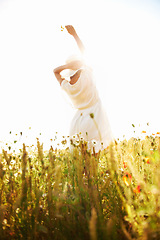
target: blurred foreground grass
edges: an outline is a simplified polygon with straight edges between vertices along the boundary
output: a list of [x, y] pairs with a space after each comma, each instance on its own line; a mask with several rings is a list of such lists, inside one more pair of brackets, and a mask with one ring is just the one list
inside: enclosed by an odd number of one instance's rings
[[90, 153], [87, 149], [85, 142], [80, 141], [71, 153], [68, 148], [61, 150], [54, 149], [51, 147], [49, 151], [43, 151], [43, 146], [37, 139], [37, 146], [35, 149], [27, 147], [23, 144], [23, 149], [18, 153], [3, 150], [0, 156], [0, 239], [53, 239], [57, 240], [80, 239], [89, 239], [93, 240], [110, 239], [140, 239], [144, 240], [151, 239], [160, 239], [160, 137], [156, 136], [147, 136], [144, 140], [133, 138], [126, 140], [112, 143], [106, 150], [100, 152], [98, 155]]

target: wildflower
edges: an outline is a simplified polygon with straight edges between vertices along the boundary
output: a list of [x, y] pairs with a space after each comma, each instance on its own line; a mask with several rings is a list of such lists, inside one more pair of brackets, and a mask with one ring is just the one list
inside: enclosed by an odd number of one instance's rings
[[94, 118], [94, 114], [92, 113], [90, 113], [90, 117], [93, 118]]
[[123, 180], [126, 186], [129, 186], [129, 184], [127, 180], [128, 180], [127, 176], [125, 174], [123, 177]]
[[66, 139], [60, 142], [64, 145], [67, 144], [67, 140]]
[[148, 164], [150, 164], [150, 158], [148, 157], [144, 157], [143, 160]]
[[96, 140], [92, 140], [92, 144], [95, 145], [97, 144]]
[[146, 133], [146, 131], [142, 131], [142, 133]]
[[158, 135], [160, 135], [160, 132], [155, 133]]
[[134, 190], [133, 188], [133, 192], [136, 193], [140, 193], [141, 192], [141, 188], [139, 184]]
[[131, 181], [132, 178], [131, 173], [130, 175], [127, 171], [126, 175]]
[[65, 30], [64, 29], [64, 28], [61, 24], [61, 31]]
[[10, 236], [14, 236], [15, 234], [15, 232], [10, 232], [9, 234]]
[[150, 164], [148, 163], [150, 163], [150, 159], [148, 158], [146, 161], [146, 163]]
[[130, 180], [131, 182], [132, 176], [128, 173], [127, 173], [123, 176], [123, 180], [127, 187], [128, 185], [129, 187]]
[[125, 161], [123, 161], [123, 167], [126, 168], [127, 168], [127, 162]]

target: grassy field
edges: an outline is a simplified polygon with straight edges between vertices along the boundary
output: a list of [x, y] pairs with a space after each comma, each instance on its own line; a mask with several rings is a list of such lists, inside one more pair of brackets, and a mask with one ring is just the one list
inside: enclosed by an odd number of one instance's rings
[[[66, 240], [71, 239], [82, 240], [89, 239], [93, 240], [110, 239], [140, 239], [144, 240], [151, 239], [160, 239], [160, 138], [158, 134], [154, 136], [148, 136], [143, 140], [132, 138], [126, 142], [126, 140], [114, 142], [105, 150], [96, 155], [87, 151], [86, 143], [81, 141], [76, 145], [72, 154], [67, 147], [65, 150], [58, 150], [51, 147], [49, 151], [43, 151], [43, 146], [37, 138], [37, 147], [26, 147], [24, 143], [19, 153], [15, 153], [9, 146], [7, 151], [3, 150], [0, 156], [0, 239], [43, 239]], [[67, 141], [64, 139], [64, 147]]]

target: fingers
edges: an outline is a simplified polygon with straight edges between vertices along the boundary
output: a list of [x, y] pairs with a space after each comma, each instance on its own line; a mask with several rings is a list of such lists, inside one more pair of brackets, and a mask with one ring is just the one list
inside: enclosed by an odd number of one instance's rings
[[74, 27], [71, 25], [67, 25], [65, 26], [67, 30], [72, 29]]
[[65, 27], [70, 34], [71, 28], [72, 30], [72, 25], [66, 25]]
[[69, 34], [74, 35], [75, 34], [75, 30], [73, 26], [71, 25], [66, 25], [65, 27], [67, 30]]

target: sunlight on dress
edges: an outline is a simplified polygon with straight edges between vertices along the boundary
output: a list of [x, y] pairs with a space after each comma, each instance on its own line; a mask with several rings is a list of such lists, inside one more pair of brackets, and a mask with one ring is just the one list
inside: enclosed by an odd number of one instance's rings
[[96, 152], [103, 149], [107, 147], [113, 139], [109, 123], [108, 118], [100, 100], [96, 87], [94, 83], [92, 71], [89, 67], [85, 65], [82, 69], [81, 75], [76, 83], [72, 85], [66, 79], [62, 82], [61, 86], [63, 90], [67, 93], [71, 100], [74, 106], [77, 110], [73, 119], [71, 123], [70, 132], [70, 136], [73, 141], [77, 141], [76, 137], [79, 133], [82, 138], [88, 142], [88, 148], [92, 151], [94, 146]]

